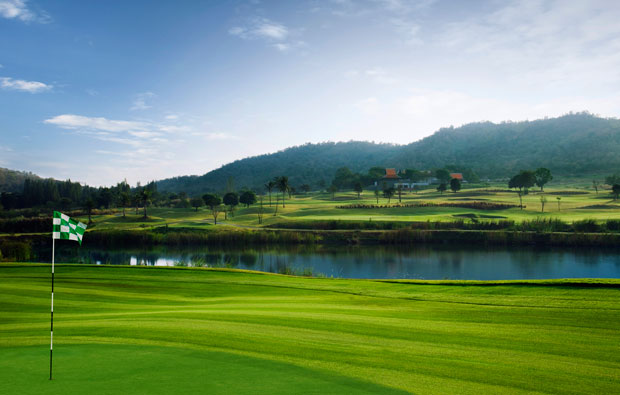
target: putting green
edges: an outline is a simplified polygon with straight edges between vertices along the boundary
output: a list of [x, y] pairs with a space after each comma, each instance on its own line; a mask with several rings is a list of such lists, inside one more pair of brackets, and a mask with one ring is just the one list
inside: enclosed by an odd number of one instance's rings
[[284, 363], [214, 351], [200, 351], [168, 347], [122, 345], [112, 344], [100, 345], [85, 344], [57, 347], [54, 360], [55, 376], [53, 381], [48, 380], [48, 354], [44, 347], [26, 347], [1, 349], [0, 368], [1, 372], [0, 394], [66, 394], [71, 393], [94, 394], [123, 394], [129, 393], [162, 394], [198, 393], [219, 394], [289, 394], [293, 393], [324, 394], [327, 387], [333, 393], [388, 394], [398, 394], [404, 392], [360, 380], [351, 379], [343, 376], [304, 368]]
[[25, 393], [168, 393], [191, 392], [218, 393], [395, 393], [405, 391], [417, 393], [564, 393], [617, 393], [620, 383], [620, 280], [561, 280], [513, 282], [395, 282], [294, 277], [237, 271], [174, 268], [102, 267], [79, 265], [58, 265], [55, 298], [55, 381], [48, 382], [50, 266], [31, 264], [0, 264], [0, 394]]

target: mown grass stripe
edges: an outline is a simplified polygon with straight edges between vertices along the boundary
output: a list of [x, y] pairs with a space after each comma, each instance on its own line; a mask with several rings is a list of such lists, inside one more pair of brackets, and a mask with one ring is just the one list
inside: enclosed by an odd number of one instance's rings
[[[411, 284], [350, 280], [310, 279], [228, 271], [188, 270], [76, 267], [61, 267], [55, 304], [55, 354], [70, 350], [72, 361], [84, 361], [84, 354], [103, 344], [116, 350], [135, 350], [156, 360], [160, 354], [173, 359], [167, 362], [193, 371], [195, 381], [219, 381], [208, 369], [185, 367], [191, 358], [184, 352], [165, 351], [183, 349], [209, 359], [211, 355], [229, 355], [222, 364], [232, 363], [238, 371], [229, 375], [226, 390], [243, 393], [247, 388], [238, 383], [253, 372], [244, 361], [258, 360], [278, 364], [279, 373], [290, 374], [289, 383], [302, 383], [305, 377], [316, 377], [316, 391], [349, 393], [352, 388], [380, 392], [399, 390], [420, 393], [611, 393], [620, 386], [620, 310], [620, 289], [601, 287], [569, 287], [560, 281], [544, 286], [504, 283], [491, 287], [477, 285]], [[0, 266], [0, 365], [30, 369], [29, 347], [47, 347], [48, 307], [45, 266]], [[105, 371], [127, 378], [115, 368], [111, 358], [97, 370], [74, 376], [63, 393], [82, 390], [79, 383], [88, 382], [90, 387], [108, 381]], [[139, 379], [162, 380], [161, 375], [178, 382], [186, 376], [173, 368], [151, 373], [139, 372]], [[284, 388], [265, 380], [256, 385], [265, 392], [294, 392], [295, 387]], [[10, 393], [18, 387], [8, 387], [0, 369], [0, 391]], [[25, 381], [12, 384], [35, 387], [42, 393], [52, 392]], [[334, 380], [350, 380], [346, 386], [334, 386]], [[11, 350], [12, 361], [5, 360], [6, 350]], [[143, 390], [160, 391], [143, 383]]]

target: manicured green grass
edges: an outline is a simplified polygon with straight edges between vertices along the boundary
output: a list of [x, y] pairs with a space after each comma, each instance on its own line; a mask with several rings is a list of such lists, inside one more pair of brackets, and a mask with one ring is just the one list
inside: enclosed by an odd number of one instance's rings
[[151, 393], [384, 393], [617, 393], [620, 386], [620, 284], [618, 280], [499, 282], [399, 282], [305, 278], [220, 270], [105, 267], [58, 265], [55, 299], [55, 381], [47, 381], [49, 337], [49, 266], [30, 264], [0, 264], [0, 393]]
[[[354, 192], [338, 192], [333, 201], [330, 193], [313, 193], [295, 196], [290, 200], [287, 196], [285, 209], [279, 206], [275, 215], [275, 194], [270, 208], [265, 198], [263, 225], [258, 224], [258, 204], [248, 208], [238, 206], [234, 215], [225, 220], [222, 212], [219, 217], [220, 227], [233, 226], [251, 227], [268, 226], [281, 222], [304, 222], [334, 220], [355, 221], [385, 221], [389, 222], [412, 221], [453, 221], [474, 216], [481, 220], [495, 220], [506, 219], [518, 222], [540, 218], [556, 218], [566, 222], [590, 219], [601, 221], [609, 219], [620, 219], [620, 202], [613, 201], [609, 191], [601, 191], [597, 194], [592, 190], [583, 187], [578, 189], [572, 186], [553, 186], [546, 188], [544, 193], [547, 199], [544, 212], [541, 211], [540, 192], [533, 188], [531, 193], [523, 197], [524, 209], [514, 208], [498, 210], [478, 210], [469, 208], [449, 207], [419, 207], [352, 209], [342, 209], [337, 206], [356, 204], [377, 204], [373, 191], [365, 191], [359, 200]], [[211, 213], [204, 207], [199, 209], [149, 208], [149, 220], [142, 220], [142, 210], [136, 215], [133, 210], [128, 210], [126, 219], [117, 215], [93, 216], [94, 222], [90, 230], [123, 229], [139, 229], [166, 226], [173, 228], [190, 227], [213, 230]], [[485, 188], [463, 189], [457, 193], [447, 192], [441, 194], [433, 189], [424, 190], [417, 193], [406, 193], [402, 195], [402, 204], [423, 203], [470, 203], [474, 201], [518, 205], [519, 201], [516, 192], [509, 192], [503, 184]], [[387, 200], [382, 197], [378, 200], [380, 205], [387, 205]], [[390, 204], [398, 204], [398, 197], [393, 197]], [[561, 198], [559, 207], [557, 197]], [[484, 218], [490, 215], [495, 218]]]

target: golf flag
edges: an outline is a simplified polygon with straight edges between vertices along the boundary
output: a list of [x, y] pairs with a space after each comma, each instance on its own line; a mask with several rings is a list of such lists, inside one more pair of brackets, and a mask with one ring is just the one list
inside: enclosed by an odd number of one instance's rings
[[62, 239], [73, 240], [77, 241], [81, 244], [83, 235], [87, 227], [86, 225], [80, 222], [76, 221], [72, 219], [66, 215], [56, 211], [54, 211], [53, 220], [53, 239]]
[[54, 307], [54, 278], [55, 244], [56, 239], [74, 240], [79, 242], [81, 246], [83, 235], [87, 227], [87, 226], [81, 222], [73, 220], [66, 215], [54, 210], [53, 219], [52, 246], [51, 284], [51, 299], [50, 332], [50, 370], [49, 379], [52, 380], [52, 369], [53, 347], [53, 329]]

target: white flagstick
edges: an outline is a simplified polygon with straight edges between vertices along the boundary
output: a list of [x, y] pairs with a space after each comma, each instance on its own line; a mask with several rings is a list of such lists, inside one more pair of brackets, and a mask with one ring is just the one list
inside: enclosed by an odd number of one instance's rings
[[51, 289], [51, 326], [50, 349], [50, 375], [49, 380], [52, 380], [52, 362], [53, 340], [53, 313], [54, 291], [54, 265], [55, 245], [55, 241], [53, 231], [52, 233], [53, 244], [52, 251], [52, 265], [51, 274], [52, 278]]

